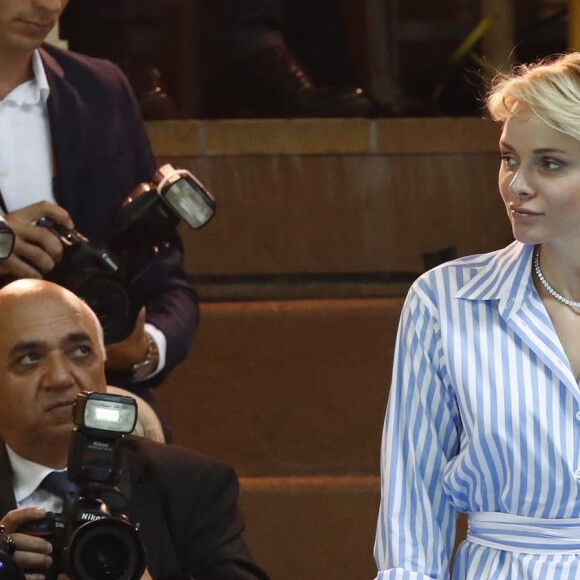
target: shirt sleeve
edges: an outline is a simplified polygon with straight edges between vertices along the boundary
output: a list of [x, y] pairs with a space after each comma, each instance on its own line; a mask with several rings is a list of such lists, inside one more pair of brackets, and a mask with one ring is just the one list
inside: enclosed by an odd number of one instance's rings
[[375, 544], [375, 558], [378, 570], [377, 580], [448, 579], [450, 558], [454, 543], [456, 523], [456, 513], [443, 489], [443, 477], [450, 460], [457, 453], [459, 434], [459, 419], [454, 395], [444, 370], [440, 327], [435, 303], [414, 286], [409, 293], [401, 316], [396, 343], [392, 381], [384, 427], [381, 451], [381, 500]]

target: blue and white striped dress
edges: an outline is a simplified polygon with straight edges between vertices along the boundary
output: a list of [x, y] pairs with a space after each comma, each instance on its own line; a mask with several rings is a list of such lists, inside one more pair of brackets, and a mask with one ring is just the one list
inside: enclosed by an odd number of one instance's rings
[[453, 579], [580, 579], [580, 389], [550, 319], [532, 283], [531, 266], [533, 247], [516, 242], [499, 252], [468, 257], [447, 263], [421, 276], [411, 288], [401, 315], [381, 455], [382, 500], [378, 521], [375, 551], [379, 580], [443, 579], [449, 577], [449, 562], [454, 543], [456, 512], [473, 513], [471, 536], [462, 543], [455, 560]]

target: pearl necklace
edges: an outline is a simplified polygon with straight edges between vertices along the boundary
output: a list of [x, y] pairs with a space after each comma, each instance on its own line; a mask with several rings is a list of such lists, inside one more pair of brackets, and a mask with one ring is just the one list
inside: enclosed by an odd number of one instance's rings
[[542, 285], [555, 299], [571, 308], [575, 313], [580, 314], [580, 302], [574, 301], [565, 297], [560, 294], [551, 286], [542, 273], [540, 266], [540, 261], [541, 247], [540, 245], [536, 247], [534, 255], [533, 265], [535, 273]]

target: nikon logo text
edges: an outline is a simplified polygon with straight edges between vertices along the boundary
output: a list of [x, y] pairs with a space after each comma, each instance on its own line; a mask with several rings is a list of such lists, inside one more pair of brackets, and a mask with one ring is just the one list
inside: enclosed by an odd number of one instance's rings
[[83, 521], [96, 521], [104, 518], [106, 516], [103, 516], [91, 513], [82, 513], [80, 519]]

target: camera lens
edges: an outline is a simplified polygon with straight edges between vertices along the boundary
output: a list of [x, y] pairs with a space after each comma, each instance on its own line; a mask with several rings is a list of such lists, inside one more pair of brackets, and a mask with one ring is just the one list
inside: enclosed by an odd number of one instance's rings
[[83, 549], [80, 559], [82, 568], [91, 571], [93, 577], [97, 579], [118, 578], [122, 576], [129, 566], [129, 556], [125, 551], [126, 546], [119, 542], [117, 538], [105, 537], [101, 537]]
[[106, 344], [120, 342], [129, 336], [134, 330], [140, 308], [140, 302], [132, 286], [120, 278], [104, 273], [92, 272], [82, 280], [74, 280], [71, 289], [89, 305], [97, 315], [102, 326]]
[[136, 531], [129, 523], [121, 520], [106, 518], [84, 524], [77, 529], [72, 536], [70, 543], [65, 549], [70, 559], [68, 567], [74, 578], [82, 578], [88, 580], [139, 580], [145, 569], [145, 553]]

